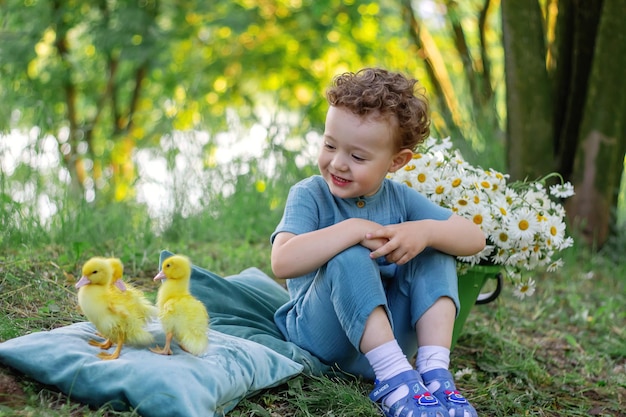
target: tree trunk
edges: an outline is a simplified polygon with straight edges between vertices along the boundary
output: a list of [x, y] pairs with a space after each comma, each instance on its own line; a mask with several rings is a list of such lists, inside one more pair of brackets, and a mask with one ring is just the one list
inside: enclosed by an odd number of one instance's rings
[[558, 171], [565, 179], [570, 179], [574, 168], [574, 160], [580, 137], [580, 121], [582, 120], [590, 75], [593, 62], [594, 48], [602, 7], [602, 1], [563, 1], [559, 3], [555, 53], [556, 70], [553, 74], [555, 93], [555, 102], [554, 124], [556, 135], [555, 151], [558, 156]]
[[507, 160], [508, 172], [513, 180], [525, 179], [534, 180], [555, 169], [554, 147], [553, 140], [554, 134], [552, 121], [553, 107], [550, 82], [546, 68], [546, 50], [543, 29], [541, 11], [538, 3], [526, 0], [508, 0], [501, 3], [503, 41], [505, 53], [505, 65], [507, 120]]
[[585, 105], [580, 130], [580, 139], [577, 151], [572, 179], [577, 195], [567, 203], [568, 215], [581, 230], [586, 240], [600, 246], [606, 241], [616, 208], [626, 149], [626, 92], [623, 87], [623, 69], [626, 64], [626, 28], [623, 21], [623, 0], [604, 0], [595, 46]]

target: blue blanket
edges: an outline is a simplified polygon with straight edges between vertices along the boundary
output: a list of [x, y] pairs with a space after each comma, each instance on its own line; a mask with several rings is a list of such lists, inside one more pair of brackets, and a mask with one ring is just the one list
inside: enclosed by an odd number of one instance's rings
[[[264, 389], [278, 385], [301, 373], [320, 374], [329, 369], [308, 352], [285, 340], [273, 322], [274, 311], [288, 299], [287, 291], [257, 268], [249, 268], [234, 276], [222, 277], [193, 265], [190, 291], [205, 304], [211, 317], [211, 328], [208, 334], [210, 348], [201, 357], [195, 357], [181, 350], [176, 343], [172, 344], [174, 354], [170, 356], [157, 355], [146, 349], [124, 346], [119, 360], [103, 361], [95, 356], [100, 350], [87, 344], [95, 330], [91, 323], [84, 322], [48, 331], [34, 333], [12, 339], [0, 344], [0, 362], [12, 367], [43, 383], [55, 386], [75, 400], [98, 407], [108, 403], [118, 410], [132, 408], [145, 417], [167, 417], [223, 416], [242, 399]], [[163, 345], [165, 336], [156, 320], [147, 327], [153, 333], [158, 344]], [[163, 250], [159, 263], [171, 254]]]

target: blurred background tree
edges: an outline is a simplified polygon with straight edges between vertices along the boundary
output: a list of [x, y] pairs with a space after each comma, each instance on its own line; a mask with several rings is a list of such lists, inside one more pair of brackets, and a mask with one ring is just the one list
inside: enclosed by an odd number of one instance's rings
[[[321, 129], [326, 109], [324, 90], [334, 75], [366, 66], [383, 66], [409, 73], [420, 80], [432, 102], [433, 136], [450, 136], [468, 161], [510, 173], [513, 179], [535, 179], [555, 170], [574, 183], [578, 193], [569, 206], [570, 219], [583, 227], [589, 242], [604, 243], [614, 219], [624, 158], [624, 83], [619, 77], [626, 40], [619, 0], [578, 1], [474, 0], [461, 2], [449, 0], [235, 0], [224, 2], [149, 0], [126, 2], [115, 0], [4, 0], [0, 27], [0, 89], [4, 102], [0, 110], [1, 141], [12, 141], [17, 135], [28, 136], [27, 157], [1, 168], [3, 201], [15, 203], [15, 189], [22, 190], [20, 201], [45, 194], [58, 206], [76, 198], [99, 204], [137, 199], [137, 185], [152, 172], [142, 171], [140, 160], [166, 161], [150, 167], [170, 174], [178, 168], [189, 182], [192, 171], [211, 172], [214, 179], [195, 183], [219, 195], [230, 186], [232, 192], [247, 184], [269, 193], [268, 204], [278, 208], [286, 185], [311, 172], [311, 159], [301, 159]], [[252, 135], [242, 146], [262, 145], [262, 156], [241, 161], [238, 167], [220, 165], [220, 146]], [[202, 162], [198, 168], [182, 156], [184, 149]], [[44, 168], [37, 163], [43, 154], [53, 161]], [[184, 183], [168, 182], [171, 187], [184, 189]], [[30, 193], [23, 184], [32, 184]]]
[[567, 204], [569, 220], [580, 229], [587, 242], [601, 245], [607, 241], [610, 229], [615, 223], [626, 148], [626, 124], [622, 115], [626, 112], [625, 84], [621, 76], [626, 47], [626, 31], [621, 21], [625, 11], [623, 2], [618, 0], [586, 1], [547, 1], [543, 9], [535, 2], [520, 0], [502, 2], [507, 98], [507, 168], [513, 179], [536, 178], [554, 170], [574, 184], [576, 195]]

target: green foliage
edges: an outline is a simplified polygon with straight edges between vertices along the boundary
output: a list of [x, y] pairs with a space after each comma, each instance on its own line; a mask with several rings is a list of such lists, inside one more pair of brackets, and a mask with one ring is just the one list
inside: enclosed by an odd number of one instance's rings
[[[24, 3], [17, 1], [4, 2], [5, 17], [0, 35], [0, 87], [5, 105], [0, 113], [0, 133], [32, 131], [32, 150], [40, 154], [54, 154], [61, 168], [47, 177], [70, 176], [73, 192], [82, 191], [90, 202], [94, 197], [107, 201], [132, 200], [135, 196], [134, 184], [142, 177], [132, 156], [137, 149], [153, 149], [168, 157], [162, 140], [179, 132], [204, 131], [211, 136], [203, 151], [211, 154], [218, 136], [240, 125], [245, 128], [260, 124], [268, 128], [267, 145], [271, 150], [289, 141], [305, 147], [308, 132], [321, 131], [327, 106], [323, 94], [333, 75], [367, 66], [383, 66], [413, 74], [422, 81], [433, 100], [435, 136], [452, 133], [470, 161], [474, 159], [472, 148], [489, 156], [489, 166], [500, 168], [502, 145], [498, 138], [499, 123], [490, 94], [483, 103], [488, 110], [472, 116], [473, 109], [484, 108], [471, 103], [470, 82], [460, 75], [466, 59], [456, 52], [452, 32], [436, 12], [424, 18], [447, 57], [440, 69], [453, 83], [447, 94], [463, 93], [447, 100], [459, 107], [453, 111], [470, 114], [458, 119], [459, 129], [447, 126], [439, 115], [444, 113], [437, 95], [436, 79], [430, 77], [419, 47], [409, 38], [405, 20], [407, 4], [393, 0], [374, 3], [362, 0], [344, 2], [336, 0], [289, 2], [277, 1], [257, 2], [242, 0], [216, 4], [197, 0], [129, 3], [120, 1], [59, 3], [36, 0]], [[495, 86], [501, 65], [490, 65], [495, 80], [479, 71], [488, 62], [486, 52], [496, 63], [500, 48], [497, 42], [498, 24], [492, 12], [482, 29], [490, 42], [481, 44], [477, 33], [479, 1], [461, 8], [454, 14], [470, 28], [464, 36], [469, 48], [465, 53], [476, 60], [474, 75]], [[42, 170], [39, 166], [22, 162], [31, 169]], [[470, 138], [471, 146], [465, 146], [464, 137]]]

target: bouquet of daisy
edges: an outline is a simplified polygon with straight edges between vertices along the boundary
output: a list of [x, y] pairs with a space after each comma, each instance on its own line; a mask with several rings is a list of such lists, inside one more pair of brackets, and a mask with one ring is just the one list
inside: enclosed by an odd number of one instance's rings
[[[533, 182], [522, 181], [507, 183], [508, 176], [492, 169], [487, 170], [473, 166], [466, 162], [458, 151], [452, 149], [452, 143], [449, 138], [438, 140], [431, 138], [424, 143], [424, 151], [415, 153], [412, 160], [402, 169], [388, 177], [410, 186], [440, 205], [448, 208], [459, 215], [468, 218], [481, 227], [487, 239], [487, 245], [484, 250], [474, 256], [457, 258], [460, 275], [476, 264], [492, 264], [501, 266], [516, 288], [515, 293], [519, 298], [534, 294], [535, 282], [529, 273], [543, 267], [551, 272], [561, 267], [563, 262], [558, 256], [559, 252], [573, 244], [573, 238], [566, 236], [565, 210], [557, 200], [574, 195], [572, 184], [563, 181], [558, 174], [552, 174]], [[545, 184], [553, 176], [560, 177], [560, 183], [547, 188]]]

